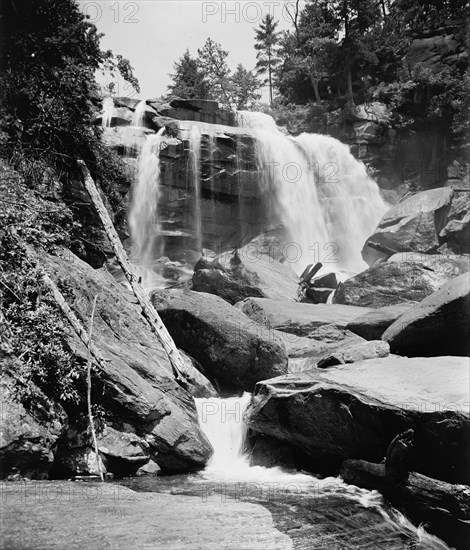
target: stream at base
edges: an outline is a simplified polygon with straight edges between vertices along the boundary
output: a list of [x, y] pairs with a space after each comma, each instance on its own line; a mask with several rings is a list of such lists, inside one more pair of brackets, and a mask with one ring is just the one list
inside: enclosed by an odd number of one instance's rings
[[[214, 453], [207, 467], [199, 473], [183, 475], [134, 478], [118, 481], [135, 491], [199, 497], [195, 504], [212, 502], [216, 508], [232, 502], [257, 504], [267, 508], [271, 513], [275, 527], [290, 538], [293, 548], [305, 549], [340, 550], [378, 549], [389, 550], [407, 549], [432, 550], [447, 550], [448, 546], [421, 527], [416, 528], [399, 512], [387, 506], [378, 492], [365, 490], [345, 483], [339, 478], [331, 477], [321, 479], [305, 472], [297, 472], [279, 468], [267, 468], [249, 465], [249, 456], [245, 449], [246, 427], [243, 421], [244, 410], [250, 399], [250, 394], [246, 393], [242, 397], [195, 399], [201, 427], [214, 449]], [[232, 546], [223, 546], [235, 550], [239, 548], [235, 539]]]

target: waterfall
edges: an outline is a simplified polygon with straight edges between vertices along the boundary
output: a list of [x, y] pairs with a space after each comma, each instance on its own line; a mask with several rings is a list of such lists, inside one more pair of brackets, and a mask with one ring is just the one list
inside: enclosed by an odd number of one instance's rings
[[162, 128], [157, 134], [148, 136], [143, 146], [138, 159], [137, 177], [133, 190], [128, 219], [131, 238], [135, 246], [137, 254], [132, 258], [142, 267], [149, 268], [153, 260], [161, 255], [160, 230], [157, 211], [160, 192], [159, 186], [160, 166], [159, 150], [165, 128]]
[[195, 399], [200, 423], [202, 430], [213, 446], [214, 453], [208, 466], [208, 471], [221, 471], [245, 469], [248, 465], [248, 460], [244, 453], [244, 446], [247, 430], [243, 420], [244, 409], [248, 405], [251, 395], [245, 392], [242, 397], [220, 398], [203, 398]]
[[103, 98], [102, 105], [102, 118], [101, 125], [103, 128], [110, 127], [113, 115], [115, 110], [114, 105], [114, 100], [108, 96]]
[[131, 121], [131, 126], [137, 127], [141, 127], [145, 125], [143, 123], [144, 121], [145, 112], [147, 105], [145, 100], [144, 100], [138, 103], [135, 108]]
[[256, 154], [263, 190], [269, 198], [272, 215], [278, 217], [288, 232], [291, 243], [287, 250], [289, 263], [300, 273], [309, 263], [323, 262], [329, 271], [347, 270], [356, 272], [368, 267], [361, 257], [362, 246], [387, 209], [376, 184], [367, 174], [365, 166], [353, 157], [346, 145], [329, 136], [304, 133], [297, 137], [286, 136], [277, 127], [272, 117], [263, 113], [238, 112], [238, 126], [249, 128], [256, 138]]
[[197, 125], [191, 125], [189, 140], [190, 148], [190, 157], [191, 167], [190, 174], [193, 184], [194, 208], [194, 222], [195, 246], [198, 253], [201, 253], [202, 249], [202, 233], [200, 184], [201, 180], [201, 128]]
[[219, 398], [199, 398], [195, 399], [200, 426], [214, 449], [214, 453], [202, 475], [210, 480], [249, 483], [265, 484], [271, 486], [282, 483], [289, 485], [294, 492], [304, 488], [315, 487], [316, 489], [328, 487], [347, 487], [342, 481], [336, 478], [327, 478], [320, 480], [310, 475], [286, 470], [279, 467], [268, 468], [260, 466], [249, 466], [249, 456], [245, 450], [247, 428], [243, 419], [244, 412], [250, 401], [251, 395], [245, 392], [241, 397]]

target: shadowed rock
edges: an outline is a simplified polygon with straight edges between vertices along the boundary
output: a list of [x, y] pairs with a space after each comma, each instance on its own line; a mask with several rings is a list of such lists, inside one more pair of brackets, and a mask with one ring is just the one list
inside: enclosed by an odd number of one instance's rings
[[313, 369], [260, 382], [257, 386], [246, 415], [247, 425], [254, 431], [291, 444], [307, 454], [311, 461], [311, 468], [333, 474], [345, 459], [352, 458], [381, 462], [385, 456], [391, 440], [397, 434], [411, 428], [415, 434], [412, 458], [413, 470], [426, 475], [454, 483], [470, 483], [468, 464], [470, 444], [470, 421], [468, 407], [469, 363], [466, 357], [405, 358], [390, 356], [386, 358], [356, 362], [352, 365], [339, 365], [324, 369]]

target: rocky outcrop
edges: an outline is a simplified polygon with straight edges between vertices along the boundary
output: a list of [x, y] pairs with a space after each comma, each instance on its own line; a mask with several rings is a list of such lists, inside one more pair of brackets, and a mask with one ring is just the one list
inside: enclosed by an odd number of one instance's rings
[[285, 346], [289, 359], [311, 359], [304, 364], [313, 366], [315, 360], [319, 359], [343, 346], [365, 342], [365, 340], [349, 330], [341, 329], [334, 325], [328, 325], [324, 324], [310, 332], [308, 336], [300, 336], [291, 333], [278, 330], [273, 331], [282, 341]]
[[470, 421], [468, 407], [468, 390], [469, 378], [468, 359], [459, 357], [405, 358], [390, 356], [386, 358], [358, 362], [353, 365], [339, 365], [324, 369], [314, 369], [261, 382], [257, 386], [246, 415], [247, 425], [254, 431], [293, 445], [309, 456], [311, 469], [332, 473], [349, 457], [381, 463], [392, 438], [410, 428], [414, 429], [415, 441], [411, 459], [411, 469], [428, 476], [454, 483], [470, 483], [468, 467], [470, 440]]
[[[88, 322], [94, 295], [98, 296], [93, 335], [93, 343], [105, 359], [106, 368], [94, 373], [93, 389], [105, 413], [108, 436], [103, 435], [102, 446], [109, 450], [101, 453], [108, 469], [113, 473], [113, 459], [118, 473], [134, 462], [134, 456], [139, 456], [140, 466], [143, 455], [154, 460], [164, 471], [181, 472], [203, 467], [210, 457], [212, 450], [208, 441], [198, 426], [197, 414], [192, 396], [178, 385], [174, 377], [169, 359], [136, 305], [133, 296], [104, 272], [96, 271], [69, 252], [64, 256], [43, 256], [43, 266], [60, 285], [66, 280], [66, 297], [85, 326]], [[85, 448], [90, 446], [90, 439], [85, 437], [83, 442], [73, 440], [60, 446], [64, 457], [73, 449], [83, 449], [73, 455], [78, 458], [89, 455]], [[72, 330], [67, 341], [77, 360], [86, 360], [87, 350]], [[111, 430], [114, 443], [109, 442]]]
[[385, 214], [374, 233], [366, 242], [362, 251], [363, 258], [369, 265], [373, 265], [378, 259], [385, 259], [391, 255], [368, 246], [371, 242], [396, 252], [413, 252], [430, 253], [435, 252], [441, 243], [438, 236], [445, 225], [453, 195], [451, 187], [443, 187], [410, 195], [401, 200]]
[[349, 363], [353, 363], [364, 360], [387, 357], [389, 355], [390, 351], [389, 345], [385, 342], [380, 340], [374, 340], [376, 341], [363, 342], [351, 344], [343, 346], [319, 360], [316, 365], [319, 368], [327, 368], [336, 365]]
[[[446, 224], [439, 234], [440, 239], [444, 242], [446, 247], [455, 254], [470, 254], [470, 210], [468, 198], [468, 193], [470, 189], [465, 190], [465, 183], [469, 187], [468, 179], [470, 178], [467, 173], [466, 180], [459, 182], [462, 187], [454, 191], [454, 198], [452, 201], [451, 208], [448, 215]], [[470, 164], [467, 164], [467, 171]]]
[[251, 319], [265, 326], [270, 329], [274, 329], [300, 336], [314, 335], [316, 330], [323, 325], [333, 324], [338, 328], [343, 328], [356, 317], [367, 312], [366, 308], [336, 305], [312, 304], [293, 302], [286, 302], [262, 298], [249, 298], [235, 305]]
[[202, 366], [207, 376], [216, 386], [227, 392], [243, 390], [251, 391], [258, 381], [287, 372], [287, 356], [281, 341], [271, 332], [251, 319], [219, 297], [209, 294], [191, 291], [170, 290], [153, 294], [152, 301], [178, 347], [191, 354]]
[[[52, 404], [37, 387], [24, 388], [21, 380], [12, 374], [17, 370], [8, 360], [2, 360], [0, 365], [2, 370], [2, 375], [0, 379], [0, 399], [2, 414], [0, 433], [0, 478], [12, 475], [33, 479], [47, 479], [54, 462], [59, 437], [63, 434], [67, 427], [67, 416], [60, 406]], [[20, 395], [26, 390], [31, 393], [23, 405]]]
[[389, 326], [398, 318], [412, 307], [412, 304], [405, 302], [403, 303], [378, 308], [356, 318], [347, 325], [346, 329], [367, 340], [378, 340]]
[[214, 294], [221, 297], [230, 303], [234, 304], [248, 297], [261, 297], [294, 301], [297, 295], [298, 283], [298, 277], [288, 264], [279, 262], [268, 256], [258, 254], [253, 258], [249, 253], [250, 249], [245, 247], [234, 253], [224, 253], [211, 260], [200, 261], [195, 265], [193, 279], [193, 290]]
[[[448, 269], [445, 263], [436, 262], [434, 269], [420, 262], [407, 262], [389, 262], [379, 263], [340, 284], [333, 297], [333, 303], [373, 308], [380, 308], [397, 304], [406, 303], [412, 305], [422, 300], [440, 287], [451, 278], [447, 275]], [[452, 277], [455, 272], [451, 271]]]
[[470, 278], [468, 273], [454, 279], [410, 309], [397, 319], [382, 335], [382, 339], [388, 342], [393, 352], [409, 356], [458, 355], [470, 356], [470, 343], [468, 337], [468, 331], [470, 319]]

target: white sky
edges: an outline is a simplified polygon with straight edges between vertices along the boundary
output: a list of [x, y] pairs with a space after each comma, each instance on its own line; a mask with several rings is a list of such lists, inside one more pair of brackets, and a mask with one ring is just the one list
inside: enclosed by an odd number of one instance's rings
[[[231, 1], [179, 0], [77, 0], [81, 11], [87, 13], [100, 32], [105, 34], [101, 42], [102, 49], [110, 49], [116, 54], [120, 54], [129, 59], [141, 86], [140, 98], [156, 97], [165, 93], [170, 80], [169, 73], [173, 72], [173, 63], [182, 56], [186, 48], [195, 56], [208, 37], [219, 43], [229, 53], [228, 62], [233, 70], [239, 62], [249, 69], [253, 69], [256, 62], [256, 53], [254, 49], [254, 27], [258, 27], [263, 16], [271, 12], [279, 22], [278, 31], [290, 28], [289, 18], [285, 10], [286, 4], [293, 6], [295, 0], [253, 0]], [[120, 84], [119, 95], [138, 96]]]

